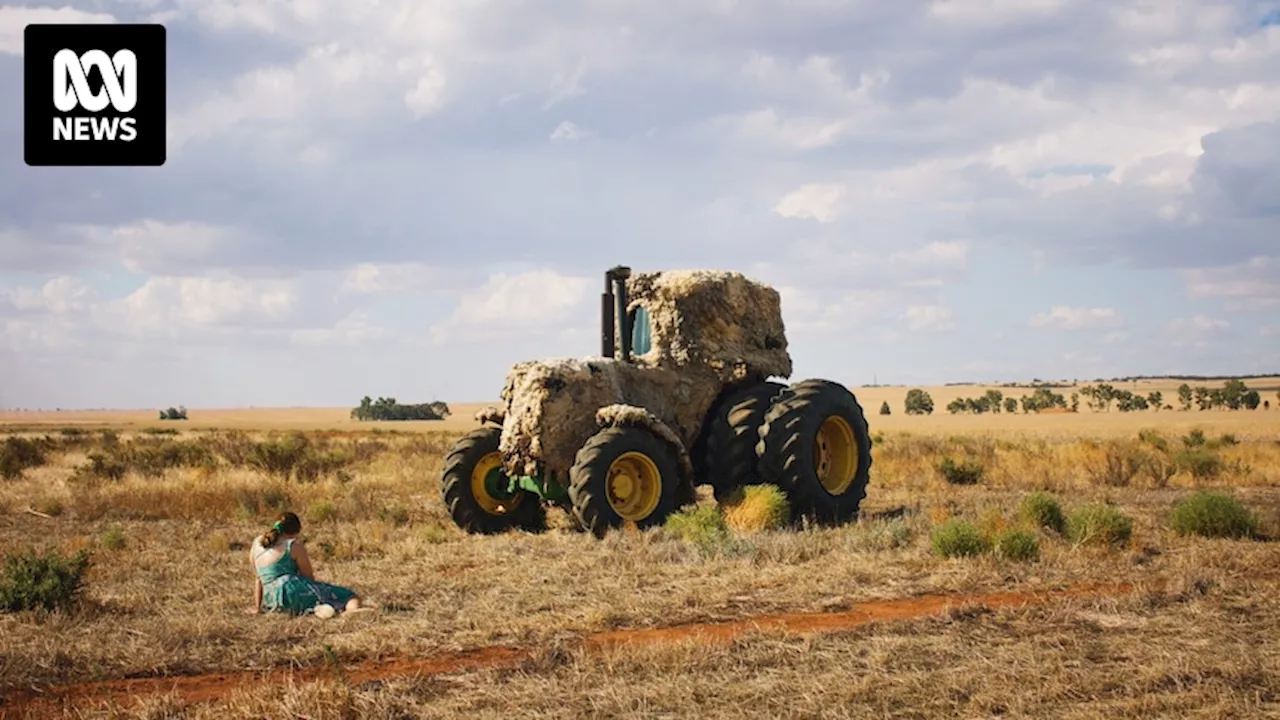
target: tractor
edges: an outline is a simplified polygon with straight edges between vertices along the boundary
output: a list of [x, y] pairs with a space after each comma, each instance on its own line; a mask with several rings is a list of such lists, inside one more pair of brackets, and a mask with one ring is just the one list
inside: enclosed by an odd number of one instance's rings
[[720, 503], [744, 485], [770, 483], [786, 493], [794, 519], [834, 525], [855, 519], [866, 492], [872, 458], [868, 424], [858, 400], [849, 389], [831, 380], [811, 379], [784, 385], [793, 372], [777, 290], [735, 272], [712, 270], [636, 272], [621, 265], [606, 271], [601, 303], [601, 356], [523, 361], [510, 368], [501, 396], [502, 406], [486, 408], [475, 416], [481, 427], [458, 440], [446, 457], [441, 492], [453, 522], [468, 533], [491, 534], [514, 529], [537, 532], [545, 529], [549, 504], [567, 510], [576, 528], [600, 538], [623, 525], [643, 529], [661, 525], [671, 513], [697, 501], [696, 488], [708, 484]]

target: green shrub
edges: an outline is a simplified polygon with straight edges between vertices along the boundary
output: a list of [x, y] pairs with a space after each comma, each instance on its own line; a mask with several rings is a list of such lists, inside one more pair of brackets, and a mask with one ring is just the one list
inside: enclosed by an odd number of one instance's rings
[[955, 485], [973, 485], [979, 483], [984, 473], [984, 468], [981, 463], [971, 460], [966, 460], [958, 463], [948, 456], [940, 462], [937, 469], [947, 483]]
[[1225, 494], [1201, 491], [1175, 504], [1170, 519], [1171, 527], [1180, 535], [1198, 535], [1203, 537], [1240, 539], [1255, 536], [1258, 531], [1258, 518], [1234, 498]]
[[1184, 446], [1188, 448], [1193, 448], [1205, 445], [1207, 440], [1203, 430], [1198, 428], [1192, 430], [1185, 436], [1182, 439]]
[[[684, 541], [692, 543], [705, 557], [738, 549], [730, 529], [719, 507], [711, 505], [706, 505], [679, 512], [669, 516], [663, 527], [665, 532]], [[748, 547], [743, 543], [742, 548]]]
[[1167, 452], [1169, 449], [1168, 441], [1158, 432], [1152, 429], [1144, 429], [1139, 432], [1139, 441], [1161, 451]]
[[1224, 463], [1220, 457], [1211, 451], [1199, 446], [1193, 446], [1179, 451], [1174, 457], [1174, 463], [1177, 468], [1188, 473], [1197, 479], [1208, 479], [1218, 476], [1224, 470]]
[[322, 523], [333, 519], [336, 513], [336, 508], [332, 502], [325, 500], [318, 500], [310, 504], [305, 512], [308, 521], [314, 523]]
[[931, 534], [931, 541], [934, 551], [943, 557], [969, 557], [979, 555], [989, 550], [989, 542], [982, 534], [978, 528], [971, 523], [956, 519], [952, 519], [936, 527]]
[[1018, 562], [1030, 562], [1039, 558], [1039, 541], [1036, 535], [1032, 532], [1020, 529], [1009, 529], [997, 535], [995, 543], [998, 554], [1003, 558]]
[[127, 543], [123, 529], [118, 526], [111, 526], [104, 531], [100, 539], [100, 544], [104, 549], [113, 550], [125, 549]]
[[19, 478], [26, 469], [37, 467], [44, 465], [46, 460], [45, 451], [45, 444], [39, 441], [20, 437], [11, 436], [5, 438], [0, 447], [0, 476], [10, 481]]
[[1038, 490], [1025, 496], [1020, 506], [1019, 515], [1022, 520], [1034, 527], [1048, 529], [1060, 534], [1064, 534], [1066, 530], [1066, 519], [1060, 503], [1054, 495]]
[[85, 587], [85, 575], [91, 565], [90, 556], [84, 549], [70, 557], [65, 557], [55, 550], [44, 554], [37, 554], [32, 548], [23, 552], [6, 557], [0, 576], [0, 610], [11, 612], [40, 609], [50, 611], [73, 607]]
[[1119, 545], [1128, 542], [1132, 535], [1133, 520], [1112, 506], [1105, 504], [1089, 504], [1076, 509], [1067, 519], [1067, 537], [1076, 545]]

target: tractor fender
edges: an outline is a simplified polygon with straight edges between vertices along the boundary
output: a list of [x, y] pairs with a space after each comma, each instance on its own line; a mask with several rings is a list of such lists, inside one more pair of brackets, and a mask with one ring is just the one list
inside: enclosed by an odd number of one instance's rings
[[636, 427], [648, 430], [668, 444], [678, 456], [682, 484], [690, 487], [694, 474], [690, 454], [673, 429], [649, 411], [640, 407], [624, 404], [612, 404], [598, 410], [595, 417], [597, 423], [601, 428], [612, 427]]
[[491, 423], [499, 425], [503, 424], [505, 417], [505, 410], [494, 406], [489, 406], [482, 409], [475, 414], [474, 419], [481, 424]]

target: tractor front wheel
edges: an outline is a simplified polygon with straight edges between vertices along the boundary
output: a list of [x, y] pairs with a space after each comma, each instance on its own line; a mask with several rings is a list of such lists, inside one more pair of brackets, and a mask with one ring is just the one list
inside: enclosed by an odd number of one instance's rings
[[758, 448], [761, 474], [766, 480], [777, 483], [790, 499], [794, 517], [808, 517], [824, 524], [839, 524], [856, 518], [860, 504], [865, 497], [871, 463], [871, 440], [863, 410], [853, 394], [840, 384], [824, 380], [807, 380], [791, 386], [778, 395], [769, 409], [761, 426]]
[[578, 452], [570, 472], [569, 494], [577, 521], [599, 539], [629, 521], [642, 529], [662, 524], [679, 504], [679, 458], [663, 439], [644, 429], [633, 427], [608, 427], [593, 435]]
[[499, 443], [502, 427], [488, 426], [476, 430], [461, 438], [447, 455], [442, 480], [443, 501], [454, 522], [466, 532], [476, 534], [495, 534], [514, 528], [535, 532], [546, 529], [546, 514], [540, 498], [524, 490], [508, 492], [508, 475], [503, 471]]

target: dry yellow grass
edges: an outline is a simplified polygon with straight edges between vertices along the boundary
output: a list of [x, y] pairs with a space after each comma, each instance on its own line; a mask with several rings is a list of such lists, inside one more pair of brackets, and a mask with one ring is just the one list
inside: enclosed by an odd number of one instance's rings
[[[0, 483], [0, 547], [90, 548], [95, 556], [86, 607], [66, 615], [0, 614], [0, 691], [43, 684], [325, 663], [329, 648], [345, 661], [446, 652], [496, 644], [555, 649], [591, 631], [744, 618], [762, 613], [839, 610], [861, 601], [941, 592], [1053, 588], [1083, 581], [1165, 583], [1171, 590], [1124, 599], [1073, 602], [1059, 607], [899, 623], [813, 640], [758, 635], [731, 648], [624, 649], [602, 658], [561, 649], [522, 669], [465, 672], [445, 679], [391, 681], [376, 686], [253, 687], [209, 705], [183, 710], [161, 698], [144, 699], [141, 716], [247, 717], [285, 714], [314, 717], [475, 715], [784, 717], [985, 716], [1137, 717], [1202, 715], [1256, 717], [1277, 712], [1277, 655], [1249, 639], [1267, 636], [1277, 619], [1275, 543], [1182, 538], [1168, 530], [1168, 509], [1192, 487], [1228, 488], [1260, 513], [1265, 533], [1280, 535], [1280, 411], [1049, 415], [912, 417], [875, 415], [874, 389], [859, 391], [880, 439], [863, 521], [844, 528], [755, 532], [708, 551], [658, 530], [595, 540], [572, 530], [557, 512], [547, 534], [471, 537], [452, 526], [438, 496], [441, 456], [477, 407], [454, 406], [452, 430], [439, 423], [382, 423], [412, 432], [370, 434], [373, 424], [350, 422], [344, 411], [244, 411], [185, 422], [155, 422], [150, 412], [111, 418], [123, 444], [188, 442], [237, 453], [266, 433], [233, 440], [199, 431], [201, 424], [267, 431], [310, 428], [340, 433], [308, 432], [317, 452], [342, 452], [348, 460], [311, 481], [275, 477], [250, 465], [175, 466], [150, 477], [131, 468], [120, 480], [93, 478], [80, 470], [101, 447], [96, 434], [61, 437], [57, 426], [107, 421], [104, 416], [6, 417], [25, 432], [61, 443], [45, 465]], [[1119, 549], [1079, 548], [1045, 533], [1039, 562], [1024, 564], [984, 557], [944, 561], [930, 550], [928, 531], [945, 518], [1014, 518], [1022, 495], [1035, 488], [1058, 492], [1068, 511], [1088, 502], [1113, 502], [1136, 520], [1132, 542]], [[298, 511], [321, 578], [354, 587], [383, 608], [379, 612], [330, 621], [243, 616], [253, 586], [246, 545], [280, 506]], [[980, 463], [983, 475], [976, 486], [949, 485], [937, 465], [945, 457]], [[1203, 428], [1209, 449], [1185, 449], [1182, 435]], [[181, 429], [175, 439], [133, 433], [146, 426]]]

